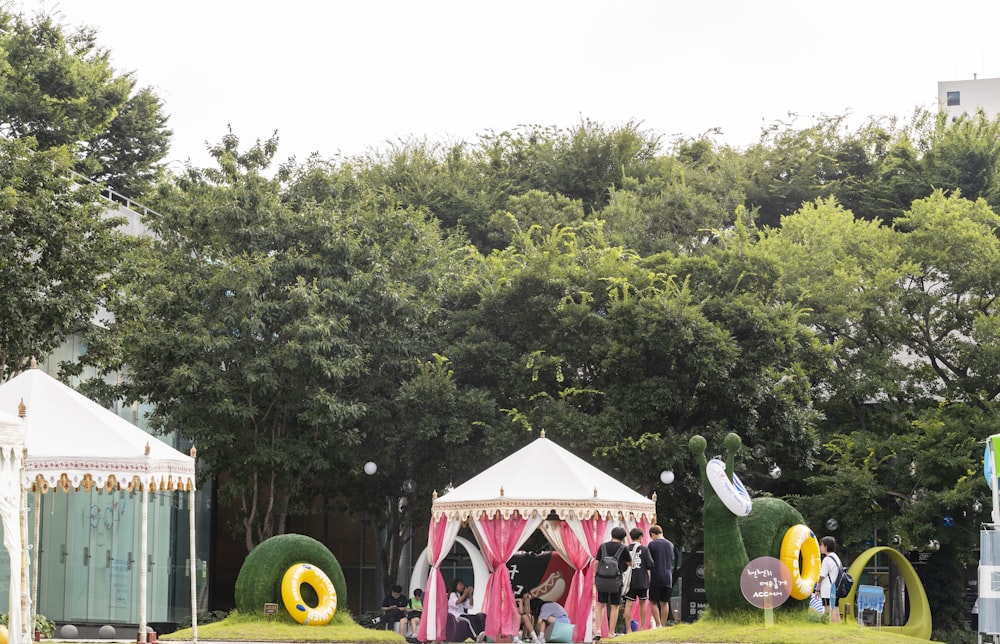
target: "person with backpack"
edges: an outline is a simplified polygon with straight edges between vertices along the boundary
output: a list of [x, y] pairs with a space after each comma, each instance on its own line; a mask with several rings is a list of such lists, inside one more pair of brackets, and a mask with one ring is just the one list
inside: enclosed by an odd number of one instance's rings
[[601, 544], [596, 554], [597, 564], [595, 583], [599, 605], [597, 613], [598, 620], [594, 640], [600, 639], [602, 625], [607, 624], [609, 636], [615, 636], [623, 588], [623, 573], [631, 564], [631, 557], [624, 543], [627, 533], [623, 527], [617, 526], [611, 530], [611, 540]]
[[820, 539], [820, 552], [823, 557], [821, 564], [819, 594], [825, 610], [830, 617], [831, 623], [839, 623], [841, 619], [840, 611], [837, 605], [837, 582], [843, 566], [839, 557], [836, 553], [837, 547], [836, 539], [832, 536], [825, 536]]
[[[625, 629], [626, 634], [645, 628], [649, 605], [650, 572], [654, 564], [649, 549], [642, 544], [643, 530], [637, 527], [631, 529], [629, 533], [632, 543], [628, 546], [629, 552], [631, 572], [627, 586], [624, 591]], [[637, 623], [632, 619], [633, 611], [633, 602], [638, 603], [640, 608], [639, 612], [640, 618]], [[637, 624], [637, 629], [632, 625]]]

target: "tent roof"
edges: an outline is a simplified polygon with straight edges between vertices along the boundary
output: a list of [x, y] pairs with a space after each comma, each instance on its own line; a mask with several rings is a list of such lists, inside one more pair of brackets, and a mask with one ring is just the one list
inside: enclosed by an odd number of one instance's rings
[[445, 516], [463, 520], [484, 512], [491, 515], [498, 511], [508, 518], [515, 510], [526, 517], [538, 514], [545, 516], [554, 511], [560, 518], [570, 517], [589, 518], [595, 514], [645, 517], [651, 521], [655, 514], [655, 500], [647, 498], [546, 438], [541, 437], [445, 494], [435, 499], [432, 505], [432, 516], [436, 519]]
[[136, 484], [149, 486], [151, 491], [179, 488], [189, 490], [194, 488], [195, 476], [194, 458], [179, 451], [37, 368], [32, 368], [0, 385], [0, 410], [17, 410], [22, 400], [27, 410], [23, 425], [28, 453], [25, 463], [24, 484], [30, 488], [40, 476], [43, 486], [59, 484], [63, 490], [95, 484], [109, 489], [116, 485], [129, 488]]
[[4, 411], [0, 408], [0, 445], [4, 448], [13, 448], [22, 449], [25, 445], [25, 438], [23, 424], [20, 418], [10, 413]]

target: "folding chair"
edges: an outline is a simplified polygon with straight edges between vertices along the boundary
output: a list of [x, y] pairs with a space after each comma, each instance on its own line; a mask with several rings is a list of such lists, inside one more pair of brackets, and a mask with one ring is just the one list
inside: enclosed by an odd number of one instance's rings
[[857, 614], [857, 619], [859, 626], [864, 625], [863, 620], [863, 615], [865, 610], [872, 610], [876, 612], [876, 627], [880, 629], [885, 600], [885, 593], [884, 589], [876, 585], [859, 585], [856, 596]]

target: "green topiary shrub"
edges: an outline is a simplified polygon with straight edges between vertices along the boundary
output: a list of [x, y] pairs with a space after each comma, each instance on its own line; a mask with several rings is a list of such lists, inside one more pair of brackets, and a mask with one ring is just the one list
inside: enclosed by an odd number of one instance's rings
[[[339, 562], [326, 546], [311, 537], [298, 534], [287, 534], [272, 537], [258, 545], [246, 558], [240, 570], [235, 587], [235, 599], [237, 610], [247, 614], [262, 614], [264, 603], [281, 603], [281, 581], [286, 570], [294, 564], [303, 562], [312, 564], [324, 572], [332, 582], [337, 594], [338, 613], [346, 606], [346, 581]], [[314, 606], [317, 602], [317, 597], [308, 587], [303, 586], [303, 599]]]

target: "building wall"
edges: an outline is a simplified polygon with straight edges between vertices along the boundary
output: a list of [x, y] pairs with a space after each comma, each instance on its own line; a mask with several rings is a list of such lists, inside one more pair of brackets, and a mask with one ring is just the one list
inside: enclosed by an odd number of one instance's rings
[[973, 113], [980, 108], [984, 109], [991, 117], [1000, 114], [1000, 78], [980, 79], [975, 78], [971, 80], [947, 81], [938, 82], [938, 98], [941, 108], [954, 118], [962, 114]]

